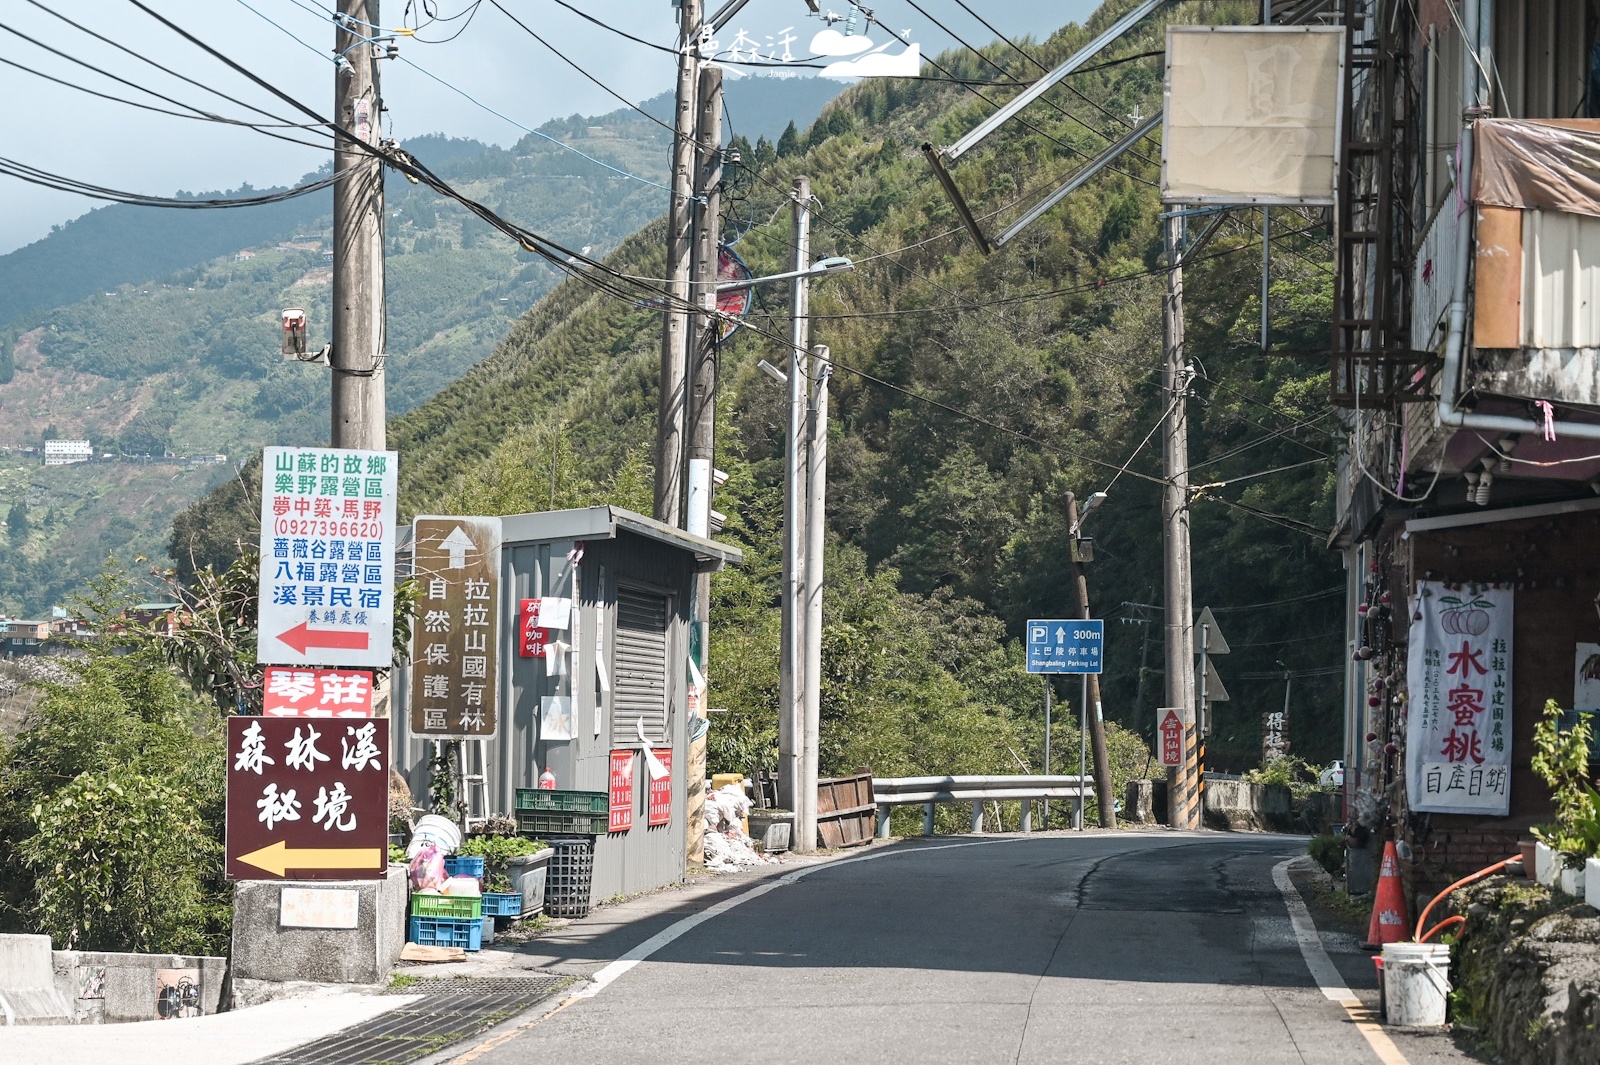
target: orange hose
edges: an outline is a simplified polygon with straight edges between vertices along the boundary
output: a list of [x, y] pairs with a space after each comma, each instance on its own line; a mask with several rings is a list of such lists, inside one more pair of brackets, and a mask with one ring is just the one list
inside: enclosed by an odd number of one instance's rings
[[1426, 942], [1443, 929], [1449, 926], [1466, 924], [1466, 917], [1459, 915], [1453, 915], [1442, 920], [1417, 938], [1418, 943]]
[[[1436, 895], [1424, 910], [1418, 920], [1414, 934], [1417, 942], [1424, 942], [1426, 938], [1423, 933], [1427, 918], [1437, 904], [1458, 888], [1499, 871], [1511, 862], [1520, 860], [1520, 854], [1501, 861], [1458, 880]], [[1442, 922], [1426, 934], [1430, 935], [1446, 922]]]

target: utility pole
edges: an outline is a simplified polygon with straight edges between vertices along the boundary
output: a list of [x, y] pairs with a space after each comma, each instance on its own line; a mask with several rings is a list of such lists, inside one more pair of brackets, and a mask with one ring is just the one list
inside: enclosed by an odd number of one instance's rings
[[1195, 800], [1195, 732], [1194, 663], [1186, 395], [1190, 379], [1184, 352], [1183, 287], [1183, 218], [1170, 207], [1164, 222], [1166, 251], [1168, 258], [1167, 288], [1162, 308], [1163, 330], [1162, 389], [1169, 408], [1162, 427], [1164, 476], [1163, 503], [1165, 666], [1166, 706], [1178, 709], [1185, 726], [1183, 765], [1168, 770], [1169, 824], [1174, 828], [1198, 828], [1198, 812]]
[[[1083, 704], [1080, 708], [1092, 746], [1100, 826], [1104, 828], [1116, 828], [1113, 790], [1103, 718], [1099, 674], [1087, 673]], [[1085, 569], [1081, 558], [1074, 544], [1072, 566], [1078, 613], [1085, 620], [1091, 619]], [[1076, 495], [1070, 491], [1066, 494], [1067, 516], [1072, 537], [1076, 540], [1080, 523]]]
[[[382, 451], [386, 447], [385, 354], [384, 205], [382, 168], [378, 157], [350, 146], [344, 138], [335, 141], [334, 217], [331, 346], [331, 446]], [[382, 104], [371, 27], [378, 22], [378, 0], [338, 0], [335, 49], [344, 60], [335, 69], [335, 122], [366, 144], [377, 146], [381, 135]]]
[[815, 795], [806, 796], [800, 787], [800, 748], [803, 742], [804, 660], [802, 649], [803, 622], [799, 615], [805, 587], [802, 521], [805, 510], [805, 471], [803, 453], [808, 385], [806, 355], [809, 349], [809, 280], [803, 273], [810, 264], [810, 177], [796, 177], [793, 194], [793, 240], [796, 276], [792, 288], [790, 353], [787, 365], [789, 416], [784, 484], [782, 630], [778, 768], [780, 805], [796, 812], [797, 830], [806, 805], [814, 807]]
[[817, 843], [817, 791], [820, 737], [820, 693], [823, 608], [828, 412], [828, 382], [831, 371], [829, 347], [818, 344], [813, 350], [807, 440], [807, 485], [804, 590], [805, 599], [802, 738], [798, 793], [806, 799], [796, 810], [797, 839], [791, 843], [801, 853], [813, 852]]
[[[722, 180], [722, 68], [713, 65], [702, 68], [698, 84], [700, 111], [697, 120], [697, 159], [695, 183], [692, 301], [701, 313], [691, 314], [688, 417], [687, 490], [684, 527], [691, 535], [710, 536], [710, 507], [713, 484], [715, 413], [721, 324], [710, 314], [716, 307], [720, 229], [720, 187]], [[708, 618], [706, 598], [702, 595], [698, 620], [704, 622]], [[702, 582], [708, 590], [709, 575], [702, 575]]]
[[670, 525], [682, 527], [685, 426], [685, 391], [692, 315], [684, 308], [690, 297], [694, 215], [692, 199], [694, 183], [698, 84], [700, 63], [698, 50], [702, 19], [702, 0], [680, 0], [678, 70], [667, 231], [666, 291], [669, 304], [665, 310], [660, 373], [654, 504], [654, 518]]

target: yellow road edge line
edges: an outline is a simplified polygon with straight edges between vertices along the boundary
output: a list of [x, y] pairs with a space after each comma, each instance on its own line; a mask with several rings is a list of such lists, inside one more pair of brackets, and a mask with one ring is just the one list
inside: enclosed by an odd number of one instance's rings
[[1348, 999], [1340, 1003], [1349, 1017], [1367, 1041], [1383, 1065], [1410, 1065], [1409, 1061], [1394, 1043], [1377, 1018], [1376, 1012], [1368, 1008], [1359, 999]]

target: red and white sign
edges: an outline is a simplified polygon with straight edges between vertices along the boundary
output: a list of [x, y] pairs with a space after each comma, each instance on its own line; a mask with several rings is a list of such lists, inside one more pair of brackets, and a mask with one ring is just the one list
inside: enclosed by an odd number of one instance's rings
[[1175, 767], [1183, 765], [1184, 759], [1184, 726], [1176, 710], [1169, 708], [1159, 727], [1160, 735], [1161, 761], [1164, 766]]
[[648, 826], [667, 825], [671, 819], [673, 780], [671, 773], [673, 751], [669, 748], [653, 749], [654, 756], [667, 771], [662, 777], [650, 779], [648, 789]]
[[520, 601], [518, 632], [518, 652], [520, 657], [529, 658], [542, 658], [546, 656], [545, 649], [549, 639], [549, 630], [539, 626], [541, 599], [524, 599]]
[[273, 666], [265, 670], [263, 715], [268, 717], [369, 718], [373, 716], [373, 674], [367, 671], [356, 670], [301, 669]]
[[634, 796], [634, 775], [636, 760], [636, 751], [628, 750], [611, 750], [610, 757], [609, 790], [609, 832], [624, 832], [631, 829], [633, 822]]

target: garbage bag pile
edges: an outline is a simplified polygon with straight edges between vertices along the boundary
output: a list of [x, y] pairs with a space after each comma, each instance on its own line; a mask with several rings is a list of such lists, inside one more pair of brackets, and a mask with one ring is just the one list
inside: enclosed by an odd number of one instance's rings
[[705, 805], [704, 816], [705, 821], [704, 854], [706, 867], [714, 870], [732, 870], [760, 864], [776, 863], [779, 859], [763, 855], [754, 850], [751, 839], [744, 830], [742, 821], [752, 805], [751, 801], [737, 785], [729, 784], [708, 794]]

